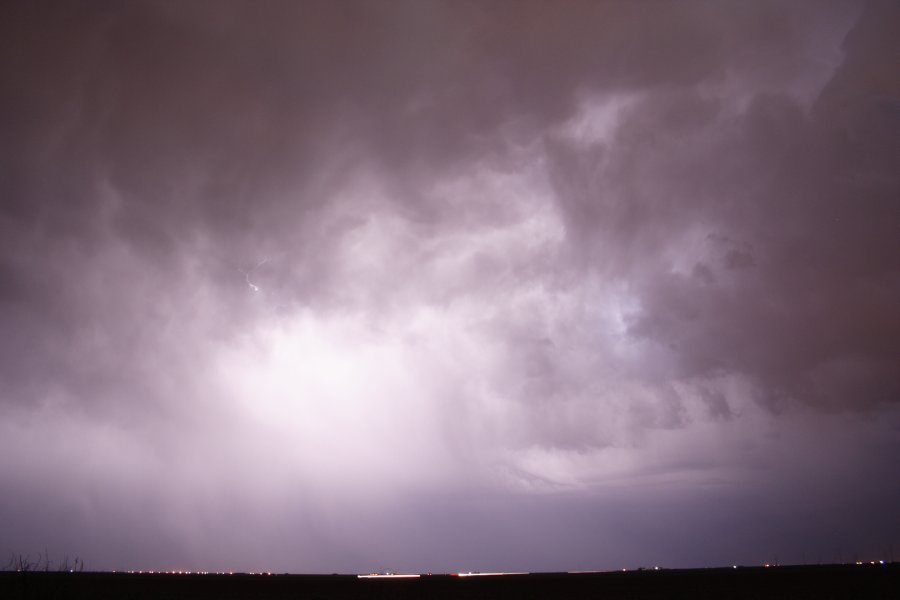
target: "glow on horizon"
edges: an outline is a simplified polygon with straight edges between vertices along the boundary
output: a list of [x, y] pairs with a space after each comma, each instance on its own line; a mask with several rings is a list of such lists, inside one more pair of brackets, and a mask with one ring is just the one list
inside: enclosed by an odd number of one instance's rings
[[454, 574], [454, 575], [460, 577], [492, 576], [513, 575], [529, 575], [529, 572], [469, 572], [461, 573], [463, 572]]

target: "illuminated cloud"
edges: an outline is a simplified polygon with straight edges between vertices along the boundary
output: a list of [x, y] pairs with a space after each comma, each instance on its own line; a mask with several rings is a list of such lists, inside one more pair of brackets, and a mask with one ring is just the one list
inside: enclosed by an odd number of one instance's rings
[[888, 2], [791, 3], [417, 2], [377, 3], [134, 2], [127, 5], [10, 3], [0, 19], [0, 249], [0, 476], [7, 491], [0, 506], [9, 551], [83, 555], [93, 568], [332, 571], [566, 570], [659, 564], [675, 566], [835, 558], [835, 552], [880, 552], [900, 538], [875, 515], [900, 499], [892, 468], [898, 448], [898, 277], [896, 8]]

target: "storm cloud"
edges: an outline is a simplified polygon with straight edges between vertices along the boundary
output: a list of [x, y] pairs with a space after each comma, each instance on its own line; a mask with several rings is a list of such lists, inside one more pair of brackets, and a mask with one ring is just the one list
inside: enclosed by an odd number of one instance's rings
[[316, 571], [617, 568], [655, 563], [673, 566], [882, 557], [900, 537], [879, 513], [900, 501], [895, 469], [900, 443], [900, 179], [896, 176], [900, 144], [900, 10], [891, 2], [270, 2], [10, 2], [1, 9], [0, 46], [0, 551], [81, 555], [95, 568], [166, 568]]

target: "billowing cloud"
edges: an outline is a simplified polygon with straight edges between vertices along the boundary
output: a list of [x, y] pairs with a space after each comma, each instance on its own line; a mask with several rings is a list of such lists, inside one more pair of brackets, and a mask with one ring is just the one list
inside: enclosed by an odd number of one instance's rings
[[7, 491], [0, 506], [9, 551], [82, 554], [97, 568], [224, 568], [304, 571], [611, 568], [655, 562], [674, 566], [812, 559], [885, 551], [899, 536], [876, 515], [900, 497], [891, 473], [898, 446], [900, 264], [897, 258], [897, 9], [889, 3], [613, 3], [265, 2], [11, 3], [0, 21], [0, 195], [0, 472]]

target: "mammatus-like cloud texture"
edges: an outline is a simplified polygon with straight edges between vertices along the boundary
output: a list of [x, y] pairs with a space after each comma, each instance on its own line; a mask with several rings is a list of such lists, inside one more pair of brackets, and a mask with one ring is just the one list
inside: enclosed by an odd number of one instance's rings
[[0, 19], [0, 476], [4, 551], [81, 555], [95, 568], [220, 568], [312, 571], [613, 568], [658, 562], [673, 566], [812, 560], [882, 553], [900, 538], [877, 514], [900, 500], [894, 469], [900, 442], [900, 238], [898, 9], [892, 2], [568, 2], [11, 2]]

